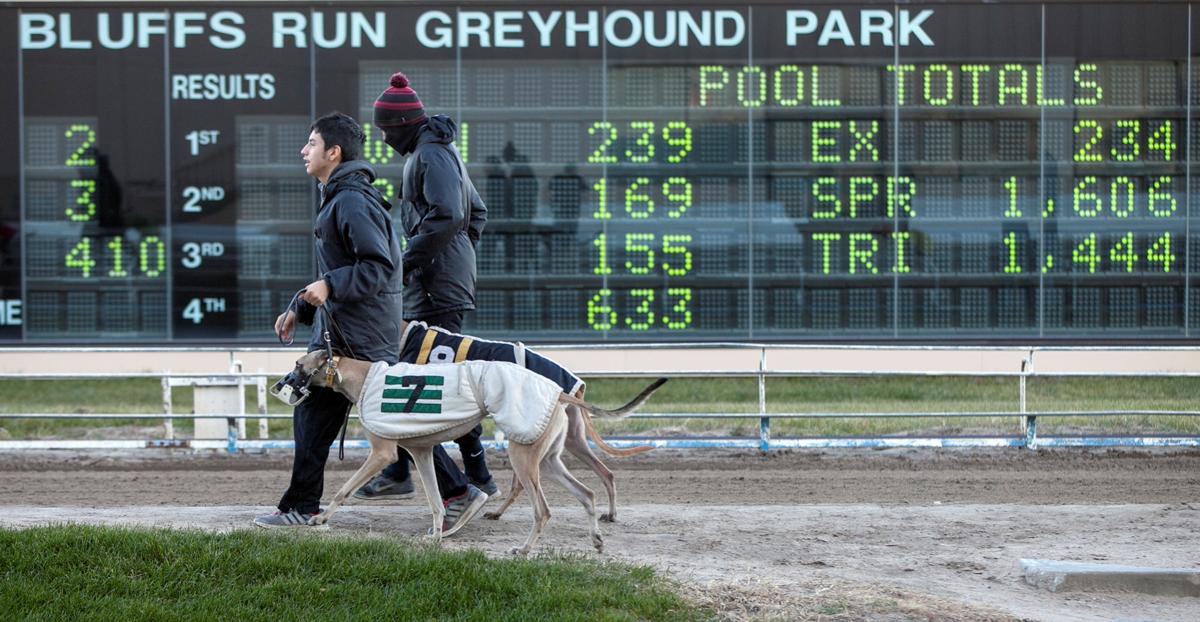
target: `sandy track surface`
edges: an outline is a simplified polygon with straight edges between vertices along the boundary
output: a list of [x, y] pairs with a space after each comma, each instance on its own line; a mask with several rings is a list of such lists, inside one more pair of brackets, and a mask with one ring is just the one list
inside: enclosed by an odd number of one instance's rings
[[[1200, 568], [1200, 451], [865, 450], [763, 454], [709, 451], [659, 451], [629, 459], [607, 461], [618, 475], [618, 523], [604, 526], [607, 558], [654, 566], [695, 588], [697, 596], [721, 607], [731, 617], [871, 619], [1200, 620], [1200, 600], [1132, 594], [1053, 594], [1025, 585], [1017, 566], [1018, 558], [1040, 558], [1167, 567]], [[290, 454], [236, 455], [155, 450], [130, 453], [62, 452], [0, 453], [0, 527], [22, 527], [70, 519], [97, 524], [184, 526], [218, 529], [245, 528], [255, 514], [269, 509], [287, 483]], [[422, 498], [408, 501], [347, 505], [327, 533], [414, 538], [429, 521]], [[476, 547], [498, 555], [523, 539], [532, 516], [526, 501], [519, 501], [501, 521], [478, 521], [446, 544], [454, 548]], [[547, 483], [553, 514], [540, 549], [591, 554], [582, 509], [554, 483]], [[366, 456], [355, 450], [341, 464], [331, 459], [326, 498]], [[879, 607], [831, 609], [831, 599], [896, 603], [889, 613], [874, 613]], [[599, 492], [598, 482], [583, 466], [568, 459], [568, 467]], [[501, 483], [511, 475], [501, 455], [490, 458]]]

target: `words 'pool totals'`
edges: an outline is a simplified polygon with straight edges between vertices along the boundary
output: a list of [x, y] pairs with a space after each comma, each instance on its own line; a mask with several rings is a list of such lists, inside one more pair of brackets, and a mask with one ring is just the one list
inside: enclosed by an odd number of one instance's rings
[[[402, 40], [415, 40], [427, 48], [601, 47], [601, 42], [614, 47], [735, 47], [747, 42], [747, 14], [739, 10], [620, 10], [604, 13], [597, 10], [573, 11], [425, 11], [411, 24], [389, 24], [387, 12], [325, 11], [277, 11], [270, 13], [270, 35], [273, 48], [339, 48], [388, 47], [390, 34]], [[82, 23], [82, 14], [25, 12], [20, 15], [20, 45], [23, 50], [104, 48], [109, 49], [147, 48], [160, 39], [176, 49], [205, 44], [218, 49], [239, 49], [247, 43], [247, 17], [238, 11], [223, 10], [218, 12], [176, 11], [98, 12], [94, 23]], [[822, 47], [846, 47], [936, 45], [923, 27], [934, 14], [934, 9], [889, 11], [884, 9], [838, 10], [785, 10], [783, 35], [787, 46], [795, 46], [808, 37]]]

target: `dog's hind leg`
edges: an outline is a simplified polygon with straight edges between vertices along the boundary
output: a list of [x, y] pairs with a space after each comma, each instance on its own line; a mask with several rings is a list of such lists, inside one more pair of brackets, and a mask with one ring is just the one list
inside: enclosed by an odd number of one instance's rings
[[564, 447], [589, 467], [599, 478], [607, 494], [609, 509], [608, 513], [601, 515], [599, 520], [606, 522], [615, 522], [616, 495], [614, 474], [600, 460], [591, 449], [585, 436], [586, 426], [583, 418], [589, 415], [577, 406], [568, 404], [568, 429]]
[[434, 467], [432, 447], [405, 447], [413, 459], [415, 469], [418, 475], [432, 514], [433, 525], [428, 533], [436, 542], [441, 540], [444, 517], [444, 508], [437, 482]]
[[563, 463], [559, 452], [551, 452], [542, 461], [545, 472], [555, 477], [583, 506], [588, 516], [590, 532], [593, 545], [598, 552], [603, 552], [603, 539], [599, 528], [595, 503], [595, 496], [592, 490], [578, 480], [569, 471]]
[[371, 448], [368, 456], [363, 464], [337, 492], [329, 506], [322, 512], [308, 521], [310, 525], [324, 525], [347, 497], [359, 488], [388, 465], [396, 461], [398, 455], [395, 442], [368, 433], [368, 437]]
[[502, 504], [494, 511], [487, 512], [482, 516], [488, 520], [498, 520], [503, 514], [519, 497], [523, 491], [523, 487], [520, 482], [519, 478], [514, 470], [512, 482], [509, 490]]
[[515, 474], [522, 486], [528, 490], [533, 508], [534, 521], [528, 537], [523, 546], [510, 549], [510, 553], [518, 555], [526, 555], [533, 548], [550, 516], [550, 510], [540, 483], [540, 463], [542, 456], [537, 453], [535, 446], [510, 443], [509, 447], [510, 461]]

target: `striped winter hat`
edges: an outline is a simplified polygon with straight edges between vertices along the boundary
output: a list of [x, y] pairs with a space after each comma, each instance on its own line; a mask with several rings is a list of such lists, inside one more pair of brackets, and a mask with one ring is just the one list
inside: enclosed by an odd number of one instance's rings
[[375, 125], [381, 128], [411, 125], [424, 121], [427, 117], [421, 102], [415, 91], [410, 88], [408, 79], [403, 73], [397, 72], [390, 77], [390, 86], [376, 100], [374, 104], [374, 117]]

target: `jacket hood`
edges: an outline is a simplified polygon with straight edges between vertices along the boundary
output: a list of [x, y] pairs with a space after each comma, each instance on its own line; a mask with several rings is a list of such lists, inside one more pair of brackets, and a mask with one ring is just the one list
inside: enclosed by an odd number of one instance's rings
[[457, 135], [457, 125], [455, 121], [446, 115], [434, 115], [428, 119], [422, 130], [418, 139], [419, 143], [430, 142], [436, 142], [445, 144], [449, 144], [453, 142]]
[[386, 210], [390, 210], [392, 206], [378, 191], [372, 184], [376, 180], [376, 175], [372, 167], [364, 160], [354, 160], [340, 164], [333, 172], [328, 181], [322, 188], [322, 204], [327, 202], [341, 190], [356, 189], [377, 198]]
[[369, 164], [365, 160], [358, 159], [341, 163], [331, 174], [326, 187], [339, 183], [352, 180], [352, 176], [365, 176], [365, 181], [368, 185], [374, 182], [376, 178], [376, 174]]

